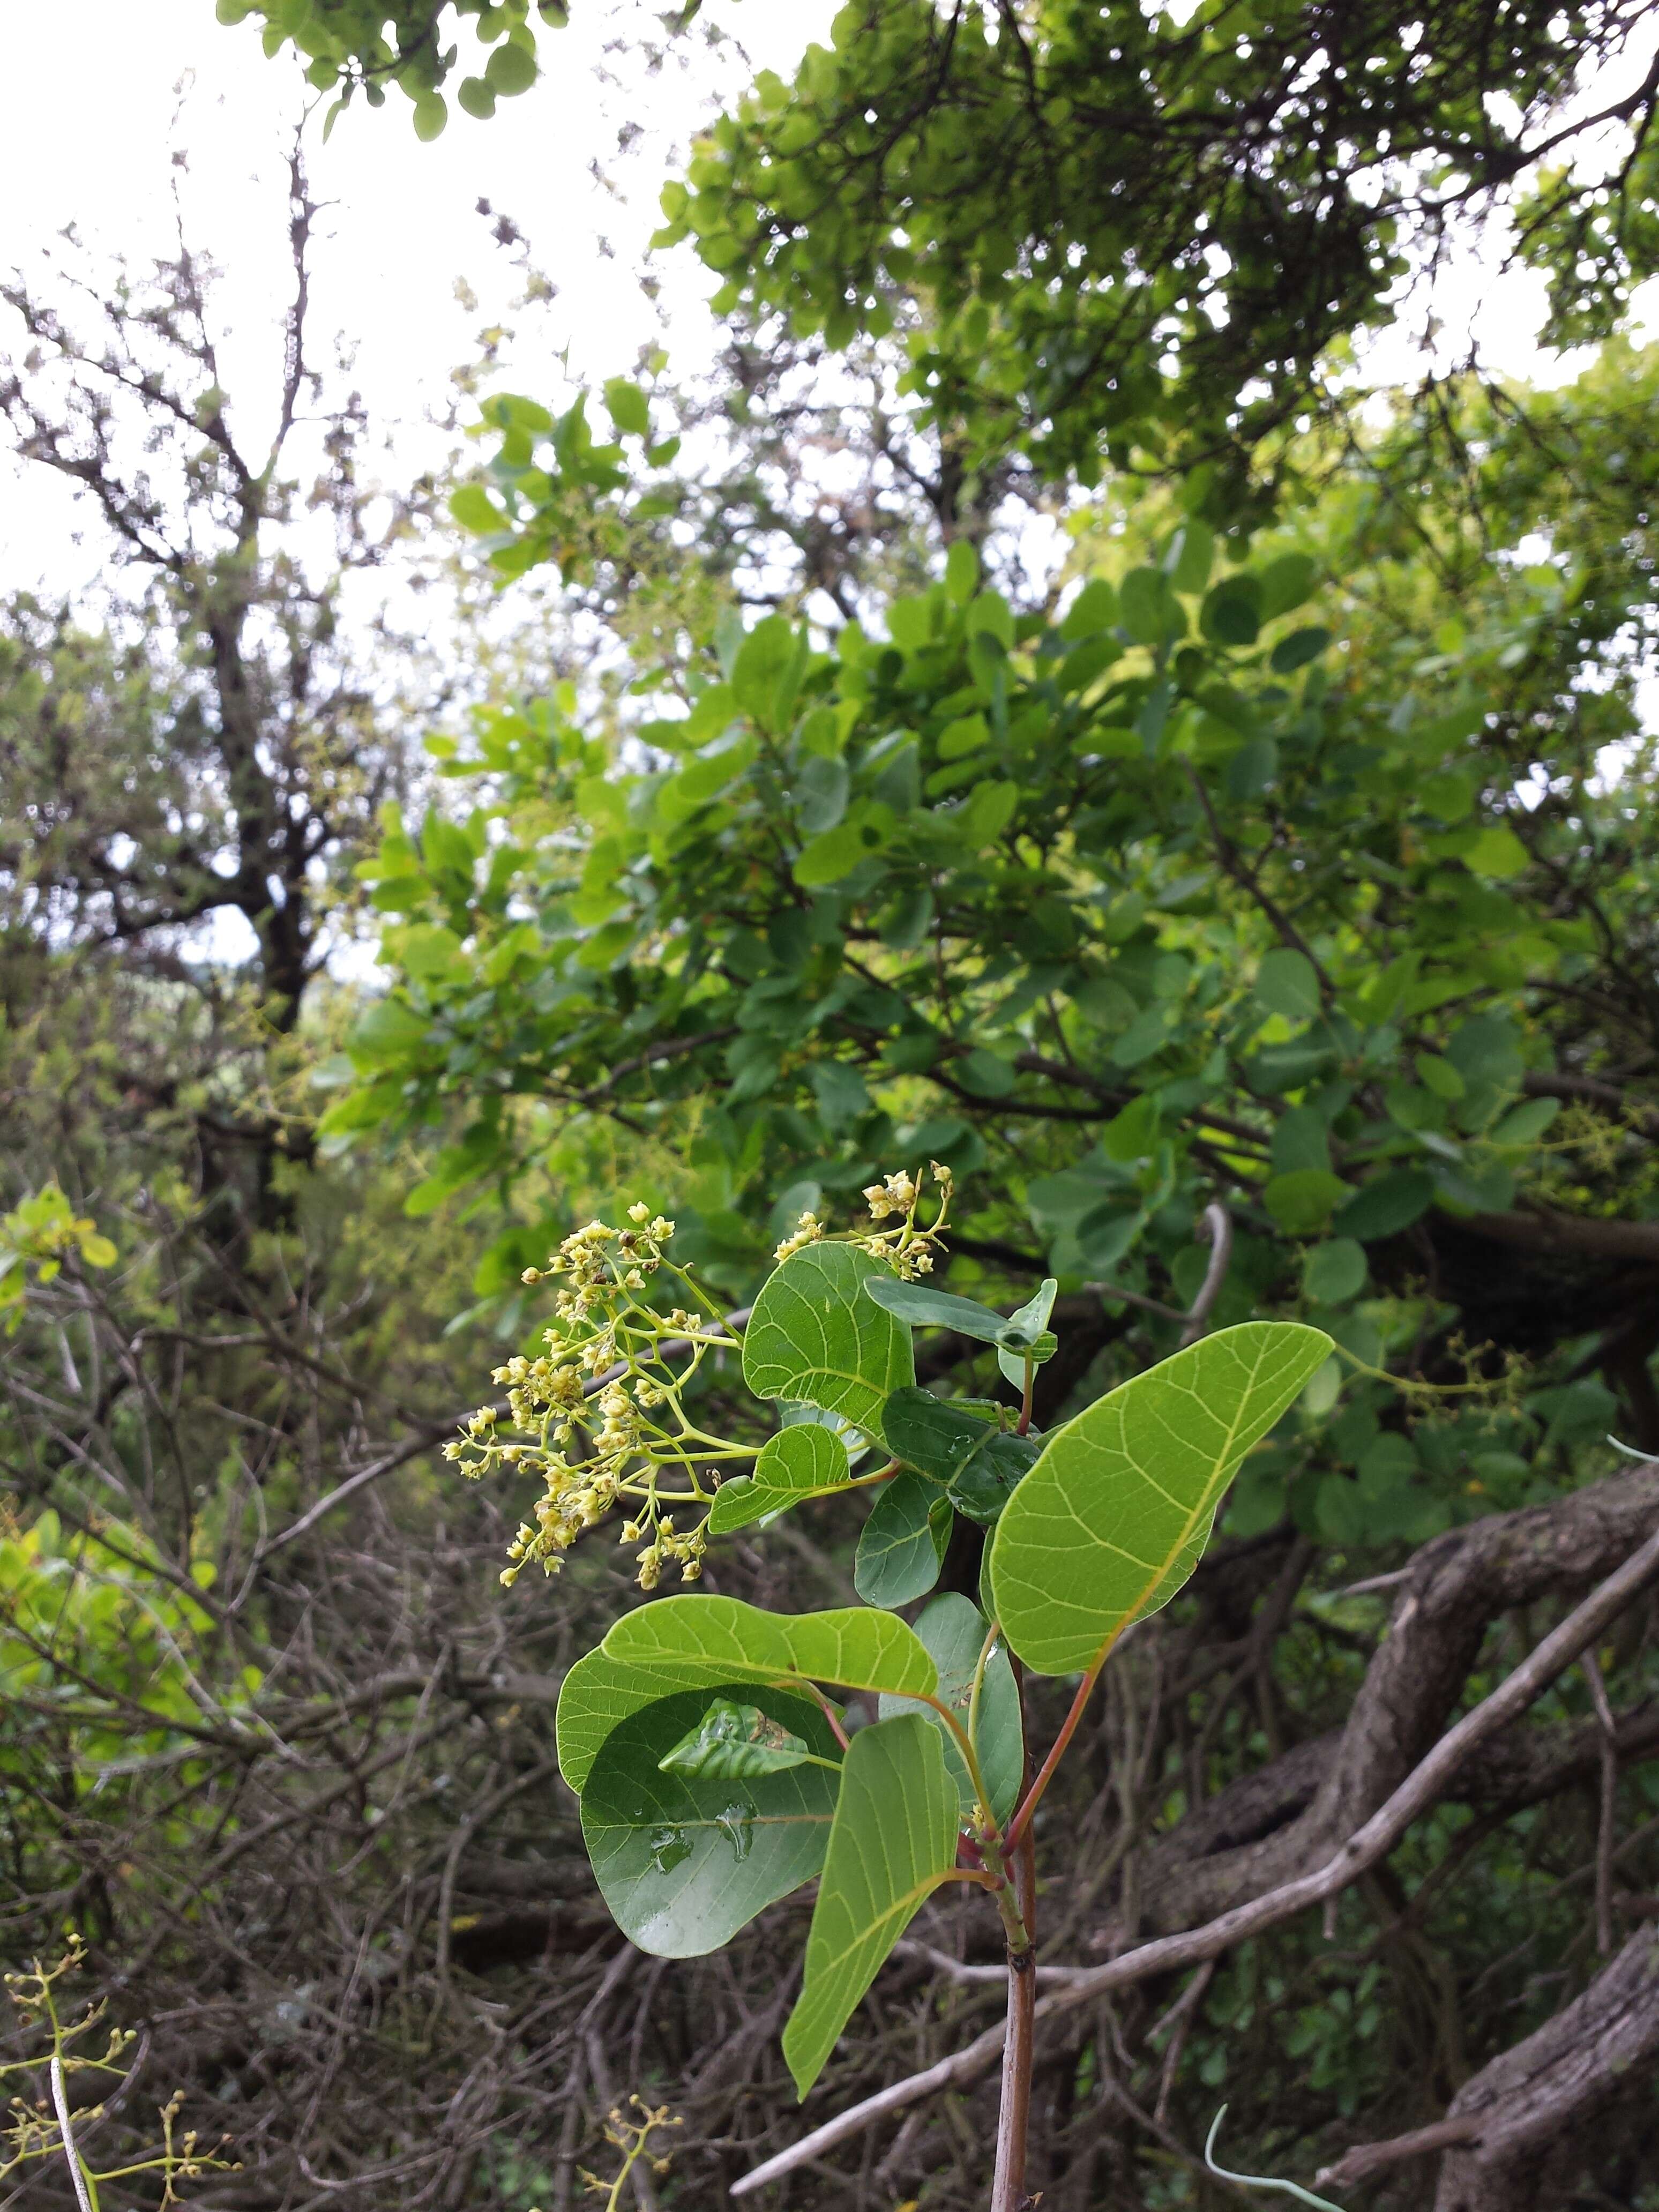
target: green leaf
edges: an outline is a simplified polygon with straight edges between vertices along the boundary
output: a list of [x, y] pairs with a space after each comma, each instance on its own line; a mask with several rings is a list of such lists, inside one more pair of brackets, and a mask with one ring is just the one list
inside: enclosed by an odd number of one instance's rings
[[[840, 1772], [801, 1760], [785, 1769], [736, 1778], [665, 1769], [662, 1763], [698, 1726], [708, 1694], [699, 1690], [655, 1701], [628, 1717], [606, 1739], [586, 1779], [580, 1806], [583, 1836], [601, 1893], [623, 1932], [640, 1948], [662, 1957], [698, 1956], [717, 1948], [765, 1907], [817, 1875], [824, 1862], [840, 1783]], [[838, 1748], [822, 1711], [799, 1694], [762, 1690], [744, 1692], [766, 1726], [801, 1744], [814, 1758], [834, 1761]]]
[[934, 1665], [909, 1628], [890, 1613], [857, 1607], [794, 1616], [775, 1615], [733, 1599], [701, 1594], [659, 1598], [615, 1622], [601, 1644], [573, 1666], [562, 1686], [556, 1719], [560, 1770], [571, 1789], [581, 1791], [599, 1752], [612, 1730], [641, 1708], [690, 1688], [731, 1695], [734, 1685], [774, 1686], [816, 1681], [848, 1689], [930, 1695], [937, 1685]]
[[1318, 1231], [1328, 1219], [1334, 1207], [1348, 1195], [1349, 1185], [1327, 1169], [1306, 1168], [1273, 1176], [1262, 1189], [1262, 1202], [1277, 1224], [1291, 1235], [1304, 1235]]
[[1311, 592], [1316, 571], [1313, 559], [1304, 552], [1286, 552], [1268, 563], [1261, 573], [1261, 619], [1270, 621], [1303, 603]]
[[951, 544], [947, 554], [945, 566], [945, 586], [947, 597], [954, 605], [964, 605], [972, 599], [979, 580], [980, 565], [978, 556], [971, 540], [958, 538]]
[[973, 1401], [985, 1412], [974, 1410], [963, 1402], [939, 1399], [926, 1389], [910, 1386], [894, 1394], [883, 1412], [884, 1433], [890, 1450], [900, 1461], [940, 1482], [949, 1482], [989, 1436], [996, 1432], [996, 1409], [992, 1401]]
[[963, 1086], [976, 1097], [995, 1100], [1008, 1096], [1015, 1087], [1016, 1072], [1010, 1061], [982, 1048], [969, 1053], [957, 1063], [957, 1073]]
[[1271, 666], [1274, 673], [1285, 674], [1295, 672], [1319, 657], [1331, 643], [1331, 631], [1320, 626], [1297, 629], [1275, 645], [1271, 658]]
[[[1033, 1340], [1048, 1335], [1048, 1323], [1058, 1288], [1057, 1279], [1045, 1279], [1031, 1299], [1009, 1316], [1009, 1326], [1027, 1334]], [[1006, 1380], [1023, 1390], [1027, 1359], [1032, 1356], [1030, 1345], [1023, 1348], [1004, 1345], [998, 1351], [999, 1367]]]
[[1201, 592], [1207, 583], [1213, 561], [1214, 540], [1212, 530], [1203, 521], [1195, 518], [1187, 520], [1169, 549], [1173, 559], [1170, 568], [1176, 590], [1189, 594]]
[[1437, 1097], [1448, 1102], [1455, 1102], [1465, 1097], [1467, 1087], [1463, 1077], [1451, 1061], [1433, 1054], [1418, 1054], [1415, 1062], [1416, 1072], [1421, 1082]]
[[532, 47], [507, 40], [495, 46], [485, 65], [486, 79], [497, 95], [510, 97], [521, 94], [535, 84], [538, 70]]
[[935, 1484], [917, 1473], [902, 1473], [883, 1486], [859, 1539], [854, 1562], [854, 1585], [860, 1596], [872, 1606], [894, 1609], [927, 1594], [937, 1583], [954, 1517], [949, 1503]]
[[1041, 1454], [1041, 1439], [1009, 1431], [994, 1431], [950, 1482], [946, 1493], [953, 1506], [972, 1521], [988, 1527], [994, 1524], [1012, 1494]]
[[1367, 1243], [1397, 1234], [1426, 1212], [1435, 1195], [1432, 1178], [1421, 1170], [1404, 1169], [1387, 1172], [1364, 1185], [1335, 1215], [1331, 1225], [1336, 1236]]
[[809, 653], [805, 634], [799, 635], [786, 617], [774, 615], [757, 623], [738, 647], [731, 672], [731, 681], [738, 706], [763, 729], [773, 734], [781, 734], [787, 725]]
[[1098, 576], [1085, 582], [1060, 626], [1060, 637], [1069, 643], [1074, 643], [1109, 628], [1117, 613], [1117, 597], [1110, 582]]
[[1306, 955], [1288, 947], [1269, 952], [1261, 959], [1254, 988], [1255, 1000], [1267, 1011], [1293, 1021], [1309, 1021], [1319, 1013], [1322, 1004], [1318, 974]]
[[1498, 1146], [1528, 1146], [1537, 1142], [1561, 1112], [1561, 1102], [1552, 1097], [1530, 1100], [1512, 1110], [1489, 1134], [1489, 1142]]
[[[1000, 1640], [985, 1665], [975, 1743], [993, 1814], [999, 1825], [1005, 1825], [1018, 1801], [1023, 1783], [1024, 1743], [1019, 1698], [1006, 1648]], [[939, 1674], [938, 1698], [968, 1728], [974, 1678], [988, 1627], [979, 1607], [960, 1593], [946, 1593], [933, 1600], [915, 1622], [916, 1633], [933, 1657]], [[947, 1769], [957, 1784], [964, 1820], [973, 1815], [975, 1797], [967, 1765], [941, 1714], [911, 1700], [884, 1695], [878, 1705], [881, 1719], [914, 1712], [939, 1729]]]
[[1037, 1673], [1061, 1674], [1094, 1668], [1127, 1625], [1165, 1603], [1184, 1583], [1202, 1553], [1221, 1492], [1246, 1453], [1279, 1419], [1331, 1349], [1327, 1334], [1299, 1324], [1252, 1322], [1211, 1335], [1109, 1394], [1054, 1435], [1001, 1516], [991, 1552], [991, 1582], [998, 1614], [1013, 1651]]
[[642, 436], [647, 435], [650, 427], [648, 403], [643, 392], [629, 380], [618, 377], [608, 380], [603, 387], [605, 404], [617, 431]]
[[883, 1413], [887, 1441], [895, 1455], [946, 1486], [951, 1503], [973, 1520], [988, 1525], [996, 1521], [1012, 1491], [1036, 1462], [1042, 1446], [1036, 1440], [1001, 1431], [995, 1422], [995, 1407], [988, 1421], [959, 1402], [939, 1400], [925, 1390], [913, 1389], [895, 1394]]
[[717, 1698], [693, 1727], [658, 1762], [659, 1772], [682, 1772], [696, 1778], [746, 1779], [792, 1768], [808, 1762], [813, 1755], [805, 1739], [792, 1733], [783, 1722], [758, 1707]]
[[848, 2019], [915, 1914], [954, 1868], [959, 1817], [959, 1796], [947, 1772], [939, 1733], [915, 1717], [879, 1721], [856, 1734], [844, 1763], [842, 1784], [808, 1940], [803, 1990], [783, 2033], [783, 2050], [801, 2099], [816, 2081]]
[[1200, 611], [1200, 628], [1206, 638], [1226, 647], [1241, 647], [1255, 644], [1260, 630], [1264, 598], [1261, 580], [1247, 572], [1221, 580], [1206, 594]]
[[1000, 836], [1013, 817], [1018, 800], [1018, 786], [1008, 780], [987, 780], [974, 784], [960, 810], [949, 819], [951, 831], [969, 850], [976, 852]]
[[824, 1243], [807, 1247], [790, 1256], [769, 1279], [757, 1298], [744, 1338], [744, 1382], [758, 1397], [803, 1401], [837, 1413], [878, 1437], [880, 1408], [892, 1391], [913, 1382], [915, 1372], [910, 1334], [881, 1304], [860, 1292], [871, 1281], [893, 1282], [880, 1261], [850, 1246]]
[[1152, 647], [1160, 643], [1168, 636], [1179, 634], [1183, 620], [1169, 577], [1163, 571], [1140, 566], [1127, 572], [1119, 587], [1118, 609], [1123, 629], [1133, 642]]
[[1474, 873], [1498, 880], [1506, 880], [1522, 872], [1532, 863], [1530, 855], [1512, 829], [1503, 823], [1484, 828], [1462, 854], [1466, 866]]
[[865, 1297], [914, 1327], [942, 1327], [985, 1343], [1024, 1342], [1036, 1333], [1017, 1328], [1012, 1319], [975, 1302], [883, 1273], [872, 1274], [864, 1284]]
[[842, 879], [868, 855], [858, 824], [844, 823], [811, 838], [793, 864], [792, 873], [796, 883], [804, 888], [817, 888]]
[[816, 755], [804, 761], [796, 776], [793, 795], [802, 834], [814, 838], [836, 829], [845, 813], [850, 788], [849, 769], [844, 758]]
[[716, 1494], [708, 1522], [710, 1535], [725, 1534], [817, 1496], [829, 1494], [845, 1487], [851, 1478], [847, 1447], [833, 1431], [816, 1423], [782, 1427], [762, 1449], [750, 1477], [724, 1482]]
[[1304, 1267], [1304, 1288], [1309, 1297], [1322, 1304], [1338, 1304], [1357, 1295], [1365, 1283], [1369, 1265], [1362, 1245], [1352, 1238], [1338, 1237], [1319, 1243], [1308, 1253]]
[[452, 494], [448, 503], [451, 515], [463, 527], [474, 533], [491, 532], [505, 527], [507, 518], [482, 483], [471, 482], [461, 485]]

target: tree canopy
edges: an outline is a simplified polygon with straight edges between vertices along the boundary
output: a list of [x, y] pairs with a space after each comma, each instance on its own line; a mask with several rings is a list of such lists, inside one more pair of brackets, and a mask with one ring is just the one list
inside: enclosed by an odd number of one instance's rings
[[[902, 334], [910, 389], [985, 455], [1018, 445], [1047, 472], [1097, 480], [1103, 466], [1249, 463], [1262, 435], [1306, 407], [1330, 373], [1332, 349], [1394, 313], [1402, 286], [1496, 209], [1513, 214], [1515, 253], [1549, 276], [1552, 333], [1565, 339], [1610, 335], [1634, 285], [1658, 268], [1655, 73], [1600, 101], [1586, 88], [1652, 21], [1654, 0], [1463, 0], [1413, 16], [1375, 0], [1204, 0], [1184, 10], [1046, 0], [847, 0], [827, 47], [811, 46], [792, 82], [769, 72], [697, 143], [685, 177], [665, 187], [663, 244], [690, 239], [720, 282], [714, 307], [781, 313], [796, 332]], [[318, 86], [402, 84], [424, 135], [444, 127], [443, 83], [462, 66], [459, 46], [442, 44], [441, 8], [316, 0], [296, 9], [219, 0], [222, 19], [263, 15], [269, 52], [292, 40]], [[537, 25], [563, 21], [563, 4], [459, 0], [489, 60], [459, 82], [459, 104], [476, 117], [536, 79]]]

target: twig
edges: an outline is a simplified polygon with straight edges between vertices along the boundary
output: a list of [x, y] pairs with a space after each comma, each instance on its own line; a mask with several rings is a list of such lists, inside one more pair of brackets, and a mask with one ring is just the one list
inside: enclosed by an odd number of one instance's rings
[[1188, 1988], [1158, 2025], [1159, 2029], [1173, 2022], [1174, 2033], [1165, 2053], [1153, 2118], [1161, 2127], [1167, 2119], [1169, 2104], [1194, 2017], [1216, 1971], [1216, 1960], [1206, 1960]]
[[[1469, 1753], [1520, 1716], [1597, 1638], [1659, 1571], [1659, 1534], [1655, 1534], [1563, 1620], [1488, 1698], [1467, 1714], [1326, 1863], [1193, 1930], [1154, 1940], [1089, 1971], [1038, 2000], [1036, 2018], [1051, 2018], [1122, 1987], [1201, 1963], [1344, 1891], [1388, 1854], [1410, 1826], [1440, 1798]], [[960, 2051], [866, 2100], [738, 2180], [730, 2193], [739, 2197], [764, 2186], [925, 2096], [975, 2080], [998, 2060], [1005, 2027], [999, 2021]]]
[[1358, 2186], [1390, 2165], [1462, 2144], [1477, 2137], [1492, 2117], [1490, 2109], [1443, 2119], [1387, 2141], [1352, 2148], [1335, 2165], [1319, 2170], [1315, 2179], [1322, 2185], [1346, 2190]]
[[1227, 1209], [1218, 1201], [1212, 1201], [1206, 1207], [1197, 1234], [1208, 1237], [1212, 1255], [1202, 1283], [1188, 1314], [1180, 1340], [1180, 1348], [1185, 1349], [1204, 1334], [1212, 1311], [1225, 1283], [1233, 1251], [1233, 1227]]
[[[936, 1947], [917, 1939], [905, 1938], [894, 1947], [893, 1956], [922, 1960], [956, 1982], [967, 1985], [1004, 1985], [1006, 1978], [1006, 1965], [991, 1963], [975, 1964], [962, 1962]], [[1039, 1964], [1035, 1970], [1040, 1984], [1061, 1985], [1093, 1969]]]
[[1128, 1304], [1168, 1321], [1184, 1322], [1187, 1316], [1182, 1311], [1157, 1300], [1105, 1280], [1086, 1282], [1083, 1287], [1087, 1291], [1097, 1294], [1108, 1301]]
[[1584, 1652], [1579, 1664], [1586, 1678], [1601, 1734], [1599, 1823], [1595, 1865], [1595, 1915], [1597, 1949], [1601, 1955], [1609, 1956], [1614, 1947], [1612, 1889], [1619, 1766], [1616, 1726], [1596, 1654], [1592, 1647]]
[[95, 2212], [72, 2130], [61, 2045], [54, 2045], [49, 2068], [52, 2093], [64, 2154], [72, 2179], [80, 2212]]

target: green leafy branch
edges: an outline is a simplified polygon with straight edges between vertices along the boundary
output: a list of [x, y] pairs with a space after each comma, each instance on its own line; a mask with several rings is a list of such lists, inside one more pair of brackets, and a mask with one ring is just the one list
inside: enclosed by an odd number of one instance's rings
[[[1036, 1931], [1032, 1819], [1123, 1632], [1176, 1595], [1205, 1550], [1220, 1497], [1245, 1457], [1290, 1408], [1332, 1349], [1328, 1335], [1298, 1323], [1245, 1323], [1200, 1340], [1104, 1396], [1046, 1439], [1031, 1431], [1032, 1375], [1056, 1350], [1051, 1280], [1010, 1316], [931, 1285], [951, 1181], [935, 1163], [936, 1215], [918, 1222], [925, 1178], [897, 1172], [866, 1190], [870, 1226], [836, 1239], [811, 1215], [784, 1242], [740, 1335], [744, 1382], [780, 1411], [777, 1431], [759, 1449], [722, 1443], [696, 1426], [663, 1357], [671, 1337], [693, 1363], [740, 1342], [720, 1321], [645, 1304], [672, 1225], [636, 1206], [629, 1231], [592, 1224], [560, 1249], [554, 1359], [498, 1370], [549, 1489], [540, 1530], [521, 1529], [514, 1558], [551, 1560], [621, 1498], [656, 1521], [641, 1582], [669, 1555], [695, 1580], [708, 1539], [817, 1498], [877, 1487], [854, 1563], [861, 1607], [782, 1616], [718, 1595], [675, 1594], [624, 1614], [564, 1680], [556, 1744], [602, 1894], [630, 1940], [661, 1957], [696, 1956], [718, 1948], [769, 1904], [817, 1878], [800, 1995], [783, 2032], [783, 2051], [804, 2098], [882, 1965], [927, 1899], [951, 1883], [983, 1891], [1000, 1914], [1009, 1960], [1011, 2049], [994, 2212], [1012, 2212], [1022, 2194]], [[991, 1348], [1022, 1398], [1017, 1424], [995, 1401], [940, 1398], [917, 1387], [913, 1329], [945, 1328]], [[911, 1626], [894, 1609], [932, 1591], [957, 1511], [990, 1530], [977, 1604], [958, 1592], [935, 1596]], [[1030, 1783], [1017, 1662], [1030, 1673], [1077, 1678], [1071, 1711]], [[524, 1455], [476, 1415], [460, 1455], [475, 1468]], [[567, 1457], [587, 1394], [596, 1387], [605, 1425], [580, 1462]], [[696, 1530], [679, 1536], [661, 1506], [670, 1498], [710, 1504]], [[848, 1437], [887, 1455], [874, 1476], [853, 1477]], [[836, 1702], [873, 1696], [877, 1717], [860, 1725]], [[743, 1456], [753, 1472], [725, 1484], [721, 1462]], [[658, 1487], [665, 1466], [684, 1476], [684, 1489]]]

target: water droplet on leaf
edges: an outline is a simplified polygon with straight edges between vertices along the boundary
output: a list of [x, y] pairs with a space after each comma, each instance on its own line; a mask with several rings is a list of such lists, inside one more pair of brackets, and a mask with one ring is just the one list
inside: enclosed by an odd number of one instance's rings
[[690, 1856], [695, 1847], [684, 1830], [678, 1826], [665, 1826], [653, 1830], [649, 1840], [649, 1847], [654, 1865], [659, 1873], [667, 1874]]
[[736, 1802], [717, 1816], [716, 1824], [732, 1847], [736, 1858], [740, 1862], [746, 1857], [752, 1844], [752, 1828], [757, 1812], [754, 1805], [744, 1802]]

